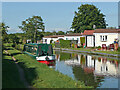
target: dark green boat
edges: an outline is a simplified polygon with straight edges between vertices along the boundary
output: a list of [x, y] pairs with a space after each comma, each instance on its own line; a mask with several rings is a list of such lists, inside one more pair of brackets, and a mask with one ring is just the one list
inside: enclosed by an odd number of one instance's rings
[[24, 53], [26, 53], [34, 58], [39, 61], [48, 61], [55, 60], [55, 55], [53, 55], [53, 51], [52, 46], [51, 44], [39, 44], [33, 43], [29, 43], [24, 45], [24, 50], [23, 48]]

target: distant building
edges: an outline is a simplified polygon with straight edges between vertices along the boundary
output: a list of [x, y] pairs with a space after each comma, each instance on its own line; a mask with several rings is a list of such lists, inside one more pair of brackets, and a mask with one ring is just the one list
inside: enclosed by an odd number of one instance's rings
[[55, 35], [51, 36], [44, 36], [43, 39], [43, 43], [51, 44], [49, 43], [52, 41], [54, 42], [60, 39], [64, 39], [64, 35]]
[[47, 36], [43, 37], [43, 43], [45, 43], [50, 44], [51, 40], [55, 42], [56, 41], [61, 39], [66, 40], [77, 40], [79, 45], [80, 43], [80, 37], [85, 37], [83, 36], [79, 33], [71, 33], [73, 34], [60, 35]]

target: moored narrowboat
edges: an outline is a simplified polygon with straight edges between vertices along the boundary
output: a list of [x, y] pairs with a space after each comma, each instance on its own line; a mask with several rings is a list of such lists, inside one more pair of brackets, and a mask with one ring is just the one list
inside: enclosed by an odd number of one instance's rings
[[31, 56], [37, 60], [42, 63], [51, 62], [55, 60], [55, 55], [53, 55], [53, 51], [52, 46], [51, 44], [39, 44], [33, 43], [29, 43], [24, 45], [24, 50], [23, 48], [24, 53], [25, 53]]

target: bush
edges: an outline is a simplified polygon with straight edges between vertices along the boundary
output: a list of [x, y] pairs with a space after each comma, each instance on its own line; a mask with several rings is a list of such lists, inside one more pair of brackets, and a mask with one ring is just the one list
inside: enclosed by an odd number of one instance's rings
[[63, 48], [70, 48], [70, 40], [60, 40], [60, 47]]
[[83, 45], [84, 42], [85, 44], [85, 37], [80, 37], [81, 46], [82, 45]]

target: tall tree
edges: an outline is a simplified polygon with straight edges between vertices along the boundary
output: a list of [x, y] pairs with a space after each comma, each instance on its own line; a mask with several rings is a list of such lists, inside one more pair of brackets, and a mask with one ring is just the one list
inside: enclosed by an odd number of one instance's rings
[[21, 28], [23, 32], [27, 35], [28, 38], [34, 40], [34, 42], [36, 42], [37, 36], [37, 31], [41, 31], [40, 30], [44, 31], [45, 27], [42, 19], [40, 16], [34, 16], [30, 18], [29, 18], [24, 21], [22, 21], [22, 26], [19, 26], [19, 28]]
[[7, 33], [8, 30], [6, 29], [10, 28], [4, 24], [6, 23], [1, 22], [3, 23], [0, 23], [0, 32], [2, 32], [2, 36], [1, 34], [2, 38], [1, 36], [3, 42], [6, 42], [8, 40]]
[[94, 25], [96, 29], [101, 29], [99, 28], [103, 29], [106, 28], [107, 25], [104, 17], [106, 16], [102, 13], [99, 12], [101, 11], [97, 8], [95, 7], [97, 6], [87, 4], [83, 4], [85, 5], [80, 5], [82, 6], [78, 7], [78, 12], [75, 11], [75, 16], [74, 16], [71, 28], [74, 29], [74, 32], [79, 33], [80, 32], [84, 32], [85, 29], [89, 30], [93, 29]]

